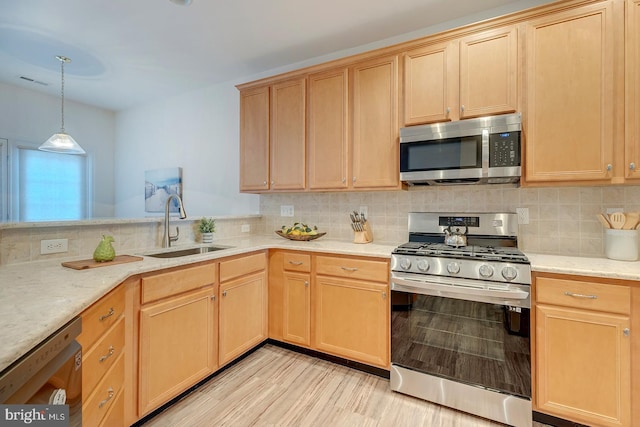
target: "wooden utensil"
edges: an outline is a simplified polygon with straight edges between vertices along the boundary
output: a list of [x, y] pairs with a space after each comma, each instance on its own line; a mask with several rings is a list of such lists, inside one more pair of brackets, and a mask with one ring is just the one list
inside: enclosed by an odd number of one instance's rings
[[598, 213], [596, 216], [603, 226], [608, 229], [611, 229], [612, 227], [608, 219], [602, 213]]
[[626, 217], [624, 213], [622, 212], [614, 212], [610, 214], [609, 215], [609, 221], [614, 229], [622, 229], [626, 221]]
[[638, 224], [638, 222], [640, 218], [640, 213], [638, 212], [630, 212], [626, 214], [626, 219], [622, 229], [627, 230], [631, 230], [635, 229]]

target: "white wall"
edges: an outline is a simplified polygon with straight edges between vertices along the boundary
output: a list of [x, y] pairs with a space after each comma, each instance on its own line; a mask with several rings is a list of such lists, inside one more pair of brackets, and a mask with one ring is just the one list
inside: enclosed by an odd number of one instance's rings
[[[65, 99], [65, 129], [87, 152], [93, 167], [94, 196], [93, 217], [112, 217], [114, 213], [114, 154], [113, 150], [115, 138], [115, 113], [110, 111]], [[0, 83], [0, 138], [7, 138], [10, 142], [26, 142], [40, 144], [60, 130], [61, 110], [60, 97], [52, 96], [17, 86]]]
[[116, 140], [116, 212], [117, 217], [139, 217], [155, 215], [144, 212], [144, 170], [178, 167], [183, 168], [183, 198], [188, 217], [259, 213], [259, 196], [239, 194], [239, 93], [232, 83], [226, 83], [174, 97], [152, 104], [117, 113]]

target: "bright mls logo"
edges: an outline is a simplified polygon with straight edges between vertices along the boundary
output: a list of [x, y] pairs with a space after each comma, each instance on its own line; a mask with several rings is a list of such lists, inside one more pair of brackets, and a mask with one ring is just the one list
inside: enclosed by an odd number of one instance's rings
[[31, 426], [50, 427], [69, 427], [69, 405], [0, 405], [0, 426], [3, 427], [33, 425]]

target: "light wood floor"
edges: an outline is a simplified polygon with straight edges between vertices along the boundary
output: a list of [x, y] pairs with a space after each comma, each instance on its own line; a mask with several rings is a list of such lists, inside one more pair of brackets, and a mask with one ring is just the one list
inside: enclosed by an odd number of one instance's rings
[[[445, 427], [498, 427], [503, 425], [390, 391], [388, 380], [379, 377], [270, 345], [266, 345], [215, 378], [145, 424], [145, 427], [168, 426], [208, 427], [213, 426], [344, 426], [413, 427], [422, 426]], [[543, 427], [543, 424], [534, 423], [534, 427]]]

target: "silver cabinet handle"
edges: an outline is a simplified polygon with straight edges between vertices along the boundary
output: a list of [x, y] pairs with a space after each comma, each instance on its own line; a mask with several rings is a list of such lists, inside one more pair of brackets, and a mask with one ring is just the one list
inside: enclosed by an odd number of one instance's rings
[[299, 266], [304, 264], [303, 262], [295, 261], [288, 261], [290, 265], [291, 264], [294, 265]]
[[589, 295], [574, 293], [566, 291], [565, 293], [564, 291], [564, 295], [579, 298], [592, 299], [596, 299], [598, 298], [597, 295]]
[[224, 292], [223, 290], [222, 296], [226, 297], [227, 293], [226, 289]]
[[267, 180], [263, 181], [263, 186], [266, 186], [267, 185], [267, 181], [265, 181]]
[[385, 299], [386, 299], [387, 295], [387, 294], [386, 292], [382, 292], [382, 298]]
[[346, 271], [357, 271], [358, 269], [359, 268], [351, 267], [345, 267], [343, 266], [340, 268]]
[[634, 171], [636, 167], [635, 163], [633, 161], [631, 164], [630, 162], [629, 169], [633, 171]]
[[99, 321], [102, 321], [114, 315], [115, 313], [115, 311], [113, 307], [111, 307], [108, 313], [99, 317]]
[[625, 328], [623, 331], [624, 336], [628, 336], [626, 337], [630, 336], [630, 330], [629, 328]]
[[99, 362], [101, 363], [103, 362], [113, 355], [115, 351], [114, 347], [111, 344], [108, 349], [108, 354], [104, 355], [99, 358]]
[[274, 181], [272, 179], [271, 184], [272, 187], [274, 185]]
[[463, 114], [465, 109], [464, 105], [461, 105], [461, 111]]
[[613, 167], [612, 164], [608, 164], [606, 168], [607, 171], [612, 171]]
[[356, 177], [354, 177], [356, 176], [352, 177], [352, 181], [355, 182], [356, 182]]
[[215, 301], [216, 300], [216, 296], [214, 295], [212, 295], [211, 298], [212, 301]]
[[106, 404], [112, 399], [114, 395], [114, 391], [112, 387], [111, 386], [108, 390], [108, 397], [100, 402], [99, 404], [99, 408], [101, 408]]
[[446, 109], [446, 116], [448, 117], [450, 113], [451, 109], [452, 108], [448, 107]]
[[346, 178], [342, 178], [342, 182], [343, 184], [346, 183]]
[[307, 287], [309, 286], [309, 282], [308, 281], [304, 281], [304, 286]]

